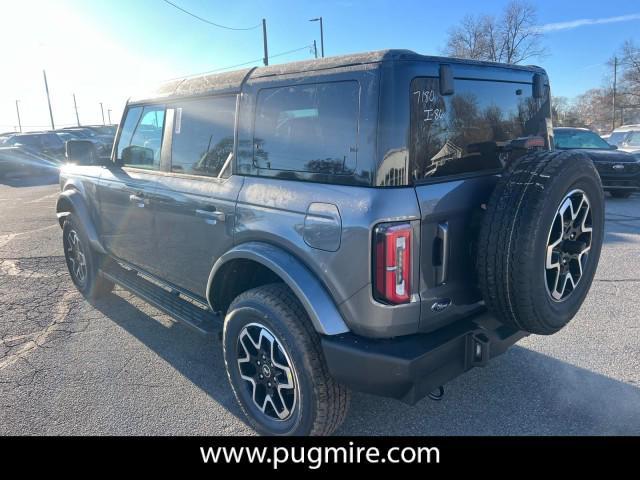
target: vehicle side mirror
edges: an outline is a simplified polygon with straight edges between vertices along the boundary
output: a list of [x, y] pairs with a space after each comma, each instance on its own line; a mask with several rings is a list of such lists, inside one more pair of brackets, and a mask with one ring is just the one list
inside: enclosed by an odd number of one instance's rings
[[537, 73], [533, 77], [533, 89], [532, 94], [534, 98], [543, 98], [545, 95], [544, 75]]
[[618, 146], [616, 145], [610, 145], [610, 149], [615, 150], [619, 149], [618, 148]]
[[65, 157], [68, 162], [79, 165], [97, 165], [101, 164], [95, 144], [91, 141], [87, 140], [68, 140], [65, 144]]
[[123, 149], [122, 154], [121, 163], [129, 165], [154, 165], [154, 153], [153, 149], [135, 145], [131, 145]]

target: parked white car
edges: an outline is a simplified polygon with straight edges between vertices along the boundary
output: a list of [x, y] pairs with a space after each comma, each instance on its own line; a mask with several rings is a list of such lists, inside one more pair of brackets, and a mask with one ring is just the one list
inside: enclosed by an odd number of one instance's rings
[[634, 125], [627, 125], [616, 128], [606, 140], [609, 143], [616, 146], [620, 150], [628, 152], [640, 152], [640, 124]]

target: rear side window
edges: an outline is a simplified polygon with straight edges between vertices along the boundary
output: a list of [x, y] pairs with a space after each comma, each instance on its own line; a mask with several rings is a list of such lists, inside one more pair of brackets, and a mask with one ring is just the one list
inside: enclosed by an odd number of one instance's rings
[[164, 124], [165, 111], [163, 106], [147, 106], [145, 107], [135, 107], [128, 110], [118, 144], [117, 151], [118, 159], [123, 165], [151, 169], [159, 169], [161, 148]]
[[41, 137], [41, 139], [43, 147], [48, 148], [59, 148], [63, 146], [64, 146], [62, 141], [57, 135], [53, 134], [46, 134]]
[[411, 129], [410, 172], [414, 182], [433, 178], [494, 171], [501, 169], [508, 158], [506, 153], [499, 150], [511, 140], [528, 135], [545, 135], [547, 126], [548, 98], [536, 99], [532, 97], [532, 84], [520, 83], [457, 79], [454, 83], [454, 95], [440, 96], [438, 78], [417, 78], [412, 81], [410, 93], [411, 109]]
[[41, 145], [37, 136], [31, 135], [22, 135], [20, 136], [16, 136], [9, 139], [6, 143], [12, 145], [22, 145], [32, 147], [38, 147]]
[[359, 84], [354, 81], [340, 82], [299, 85], [260, 90], [258, 95], [255, 124], [254, 143], [254, 164], [259, 168], [265, 169], [332, 174], [351, 174], [356, 167], [357, 153], [359, 105]]
[[222, 171], [223, 176], [230, 174], [230, 162], [234, 144], [234, 133], [236, 96], [191, 101], [176, 107], [172, 145], [171, 172], [218, 177]]

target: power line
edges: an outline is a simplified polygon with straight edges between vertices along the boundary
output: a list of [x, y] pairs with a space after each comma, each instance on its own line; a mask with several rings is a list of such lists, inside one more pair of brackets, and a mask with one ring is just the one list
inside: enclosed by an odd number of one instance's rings
[[245, 28], [241, 28], [231, 27], [219, 24], [206, 19], [199, 16], [183, 8], [168, 0], [162, 0], [166, 3], [170, 5], [188, 15], [210, 25], [220, 28], [236, 31], [246, 31], [255, 29], [261, 26], [261, 23], [257, 24], [257, 25]]

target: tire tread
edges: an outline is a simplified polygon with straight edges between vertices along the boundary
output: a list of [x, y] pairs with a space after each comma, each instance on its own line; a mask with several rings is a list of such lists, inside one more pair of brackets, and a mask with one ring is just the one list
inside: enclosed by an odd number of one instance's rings
[[[236, 297], [229, 308], [231, 312], [237, 304], [247, 300], [259, 300], [280, 314], [280, 318], [283, 322], [297, 345], [303, 353], [304, 358], [313, 374], [313, 393], [317, 399], [316, 406], [316, 414], [309, 435], [330, 435], [341, 425], [346, 417], [350, 401], [350, 395], [348, 389], [337, 382], [330, 376], [321, 346], [320, 337], [313, 327], [303, 307], [287, 286], [282, 283], [275, 283], [254, 288], [243, 293]], [[245, 415], [250, 417], [241, 403], [240, 405]]]

